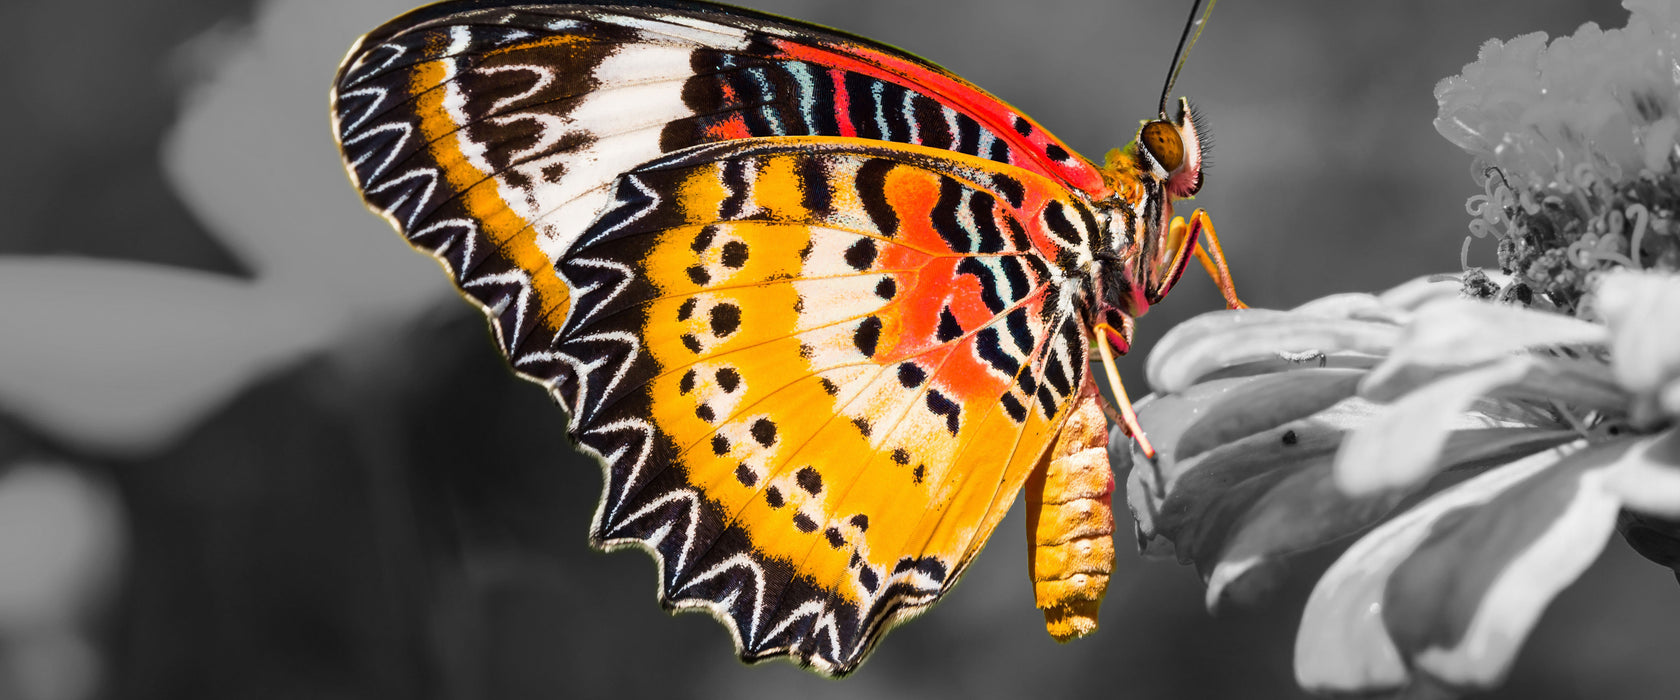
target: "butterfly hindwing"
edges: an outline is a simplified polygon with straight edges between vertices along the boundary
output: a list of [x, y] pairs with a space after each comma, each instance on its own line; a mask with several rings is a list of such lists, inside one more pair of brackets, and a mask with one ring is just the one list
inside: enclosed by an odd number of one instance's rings
[[[690, 150], [638, 168], [619, 181], [615, 203], [559, 262], [560, 275], [580, 292], [556, 349], [581, 368], [571, 390], [575, 437], [606, 464], [607, 488], [594, 525], [598, 544], [643, 546], [662, 559], [662, 597], [669, 605], [707, 607], [734, 629], [744, 658], [789, 654], [832, 674], [849, 671], [893, 622], [928, 605], [952, 584], [1004, 513], [1061, 423], [1069, 397], [1085, 378], [1085, 341], [1058, 270], [1046, 262], [1050, 211], [1078, 206], [1063, 188], [1026, 170], [947, 152], [859, 140], [806, 138], [752, 139]], [[584, 358], [615, 358], [586, 368]]]

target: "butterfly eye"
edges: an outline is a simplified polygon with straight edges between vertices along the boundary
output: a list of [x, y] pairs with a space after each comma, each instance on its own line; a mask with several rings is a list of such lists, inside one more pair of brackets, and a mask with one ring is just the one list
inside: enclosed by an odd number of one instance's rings
[[1177, 127], [1165, 121], [1151, 121], [1143, 127], [1139, 137], [1143, 145], [1161, 166], [1170, 173], [1178, 169], [1184, 162], [1184, 146]]

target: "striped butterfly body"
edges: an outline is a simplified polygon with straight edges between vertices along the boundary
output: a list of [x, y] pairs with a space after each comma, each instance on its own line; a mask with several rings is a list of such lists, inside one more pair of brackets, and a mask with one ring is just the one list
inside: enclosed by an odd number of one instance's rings
[[514, 370], [548, 389], [565, 410], [571, 439], [603, 465], [604, 487], [591, 535], [599, 548], [642, 547], [659, 561], [659, 600], [669, 607], [706, 609], [732, 631], [743, 660], [786, 655], [829, 675], [854, 670], [888, 627], [935, 602], [957, 579], [1026, 484], [1034, 538], [1033, 572], [1052, 632], [1065, 639], [1089, 631], [1112, 558], [1109, 470], [1094, 454], [1107, 433], [1089, 368], [1091, 343], [1129, 344], [1132, 320], [1171, 289], [1207, 224], [1199, 211], [1188, 226], [1172, 218], [1172, 202], [1200, 188], [1201, 142], [1187, 104], [1144, 125], [1138, 140], [1098, 167], [996, 98], [921, 59], [855, 36], [741, 9], [677, 0], [535, 4], [482, 0], [426, 6], [376, 29], [353, 48], [336, 78], [334, 124], [351, 177], [370, 207], [442, 264], [462, 291], [485, 311]]

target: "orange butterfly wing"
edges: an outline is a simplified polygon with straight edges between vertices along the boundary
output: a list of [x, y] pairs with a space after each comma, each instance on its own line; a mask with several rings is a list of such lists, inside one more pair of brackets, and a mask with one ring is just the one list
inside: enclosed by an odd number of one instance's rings
[[978, 550], [1059, 427], [1085, 369], [1085, 340], [1062, 270], [1073, 268], [1072, 248], [1098, 227], [1087, 202], [1107, 194], [1095, 168], [1008, 106], [936, 67], [880, 44], [765, 15], [687, 1], [510, 6], [475, 1], [424, 7], [366, 36], [346, 61], [334, 92], [334, 122], [352, 178], [368, 201], [415, 245], [436, 255], [463, 291], [484, 309], [516, 371], [548, 387], [569, 412], [571, 437], [602, 460], [607, 480], [594, 531], [598, 544], [643, 546], [661, 561], [661, 601], [710, 610], [732, 630], [744, 659], [786, 654], [831, 674], [854, 669], [887, 626], [937, 599]]

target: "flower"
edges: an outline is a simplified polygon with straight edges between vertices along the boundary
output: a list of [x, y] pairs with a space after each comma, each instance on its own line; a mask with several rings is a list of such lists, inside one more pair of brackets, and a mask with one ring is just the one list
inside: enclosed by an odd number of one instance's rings
[[1456, 296], [1459, 280], [1419, 281], [1381, 295], [1335, 295], [1290, 311], [1226, 311], [1204, 315], [1172, 330], [1149, 359], [1149, 380], [1160, 393], [1139, 404], [1140, 419], [1160, 452], [1160, 462], [1146, 465], [1135, 453], [1114, 455], [1132, 465], [1128, 494], [1144, 549], [1194, 563], [1207, 582], [1209, 607], [1261, 596], [1290, 557], [1371, 527], [1320, 579], [1303, 615], [1296, 651], [1296, 677], [1309, 690], [1366, 693], [1425, 682], [1464, 690], [1498, 685], [1545, 605], [1594, 561], [1616, 527], [1645, 540], [1641, 551], [1666, 552], [1671, 567], [1680, 535], [1680, 395], [1680, 276], [1622, 271], [1606, 275], [1596, 293], [1606, 324]]
[[1435, 126], [1442, 135], [1474, 156], [1476, 177], [1485, 190], [1468, 202], [1471, 235], [1460, 256], [1467, 259], [1473, 238], [1496, 237], [1500, 270], [1509, 278], [1497, 286], [1480, 274], [1466, 277], [1466, 293], [1576, 314], [1595, 275], [1613, 267], [1680, 271], [1680, 224], [1674, 220], [1680, 201], [1680, 33], [1680, 6], [1670, 0], [1625, 0], [1631, 15], [1627, 28], [1603, 30], [1591, 23], [1548, 44], [1544, 33], [1525, 34], [1507, 42], [1489, 40], [1463, 74], [1442, 80], [1434, 92], [1441, 108]]
[[[1161, 459], [1131, 470], [1128, 493], [1143, 548], [1194, 564], [1206, 582], [1209, 608], [1262, 595], [1289, 557], [1368, 529], [1319, 579], [1303, 614], [1295, 652], [1296, 679], [1309, 690], [1345, 693], [1476, 690], [1500, 684], [1543, 609], [1596, 559], [1614, 530], [1653, 562], [1680, 569], [1680, 221], [1680, 1], [1628, 0], [1629, 26], [1605, 31], [1592, 24], [1549, 43], [1543, 33], [1485, 43], [1476, 62], [1437, 86], [1439, 132], [1474, 156], [1483, 193], [1470, 199], [1471, 233], [1461, 252], [1462, 275], [1418, 281], [1379, 295], [1336, 295], [1287, 311], [1227, 311], [1201, 316], [1169, 332], [1149, 357], [1149, 381], [1158, 393], [1139, 403], [1140, 422], [1158, 447]], [[1496, 239], [1499, 272], [1470, 269], [1466, 259], [1476, 237]], [[1141, 464], [1116, 439], [1120, 464]]]

